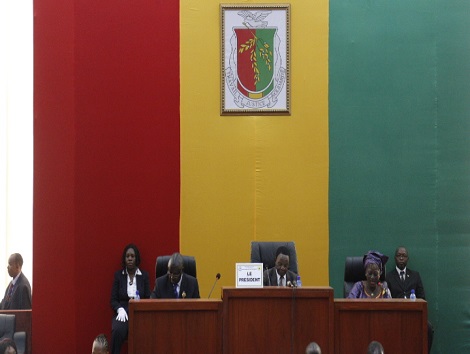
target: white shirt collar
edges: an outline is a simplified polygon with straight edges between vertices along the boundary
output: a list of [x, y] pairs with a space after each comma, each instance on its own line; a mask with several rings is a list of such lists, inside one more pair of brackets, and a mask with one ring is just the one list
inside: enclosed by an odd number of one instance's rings
[[[136, 268], [135, 276], [136, 275], [142, 275], [142, 274], [139, 268]], [[128, 276], [128, 272], [126, 267], [122, 272], [122, 274], [127, 274]]]
[[12, 284], [15, 285], [18, 279], [22, 272], [20, 271], [16, 277], [12, 279]]
[[401, 272], [402, 271], [404, 271], [405, 276], [406, 274], [406, 267], [402, 270], [398, 268], [397, 266], [396, 269], [398, 273], [399, 276]]
[[182, 280], [184, 273], [182, 273], [180, 279], [178, 283], [177, 282], [178, 289], [178, 291], [181, 285]]

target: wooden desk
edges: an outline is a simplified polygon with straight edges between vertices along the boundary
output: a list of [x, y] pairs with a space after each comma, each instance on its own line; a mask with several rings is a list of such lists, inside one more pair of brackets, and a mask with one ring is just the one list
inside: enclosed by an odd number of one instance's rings
[[419, 299], [414, 302], [406, 299], [382, 299], [378, 300], [362, 299], [334, 299], [335, 325], [335, 354], [347, 354], [366, 353], [369, 343], [374, 340], [381, 342], [386, 353], [415, 354], [419, 353], [428, 354], [427, 339], [427, 302]]
[[131, 300], [129, 304], [129, 325], [128, 348], [129, 354], [155, 353], [191, 353], [220, 354], [222, 350], [222, 300], [188, 299], [147, 299], [137, 301]]
[[27, 345], [26, 352], [28, 354], [32, 354], [32, 310], [0, 310], [0, 314], [15, 314], [15, 332], [26, 332], [26, 347]]
[[318, 342], [323, 353], [333, 353], [334, 338], [333, 333], [334, 329], [333, 316], [334, 312], [333, 303], [333, 289], [329, 287], [313, 287], [291, 288], [268, 287], [257, 289], [239, 289], [231, 287], [222, 287], [224, 324], [223, 329], [223, 354], [269, 353], [304, 353], [307, 345], [312, 341]]

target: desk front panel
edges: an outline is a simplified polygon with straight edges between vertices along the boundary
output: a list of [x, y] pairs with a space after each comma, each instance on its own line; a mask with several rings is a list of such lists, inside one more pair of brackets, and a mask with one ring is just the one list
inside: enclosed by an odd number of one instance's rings
[[211, 354], [220, 354], [222, 350], [222, 321], [221, 317], [222, 304], [221, 300], [186, 299], [159, 300], [152, 299], [136, 301], [131, 300], [129, 306], [129, 354], [154, 353], [170, 353], [174, 354], [185, 353], [193, 353], [197, 352]]
[[275, 287], [267, 287], [259, 289], [247, 289], [223, 288], [224, 337], [223, 344], [224, 354], [266, 353], [303, 353], [308, 343], [315, 340], [321, 347], [323, 353], [332, 353], [333, 343], [333, 289], [328, 287], [279, 288]]
[[378, 300], [362, 299], [335, 299], [335, 354], [346, 354], [365, 353], [370, 342], [374, 340], [382, 343], [385, 353], [415, 354], [420, 353], [427, 354], [427, 303], [423, 300], [412, 301], [401, 299], [382, 299]]

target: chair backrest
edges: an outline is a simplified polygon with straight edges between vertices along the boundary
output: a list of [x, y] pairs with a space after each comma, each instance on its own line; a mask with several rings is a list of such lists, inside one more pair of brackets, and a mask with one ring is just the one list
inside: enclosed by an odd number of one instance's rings
[[[359, 281], [366, 280], [365, 272], [363, 264], [363, 260], [364, 256], [346, 256], [344, 275], [343, 295], [346, 299], [355, 283]], [[380, 281], [385, 281], [385, 275], [386, 269], [384, 264], [384, 270], [381, 274]]]
[[17, 354], [23, 354], [27, 353], [27, 333], [23, 331], [19, 332], [15, 332], [13, 338], [17, 348]]
[[[167, 274], [168, 268], [168, 262], [172, 255], [165, 255], [163, 256], [158, 256], [156, 260], [156, 265], [155, 270], [156, 278], [161, 276]], [[183, 256], [183, 261], [184, 273], [188, 274], [196, 278], [196, 262], [193, 256]]]
[[264, 268], [267, 269], [274, 267], [275, 263], [277, 249], [281, 246], [286, 246], [290, 253], [289, 266], [289, 270], [299, 275], [298, 269], [298, 265], [295, 244], [293, 241], [287, 242], [267, 242], [251, 241], [251, 263], [263, 263]]
[[13, 313], [12, 315], [8, 314], [0, 314], [0, 340], [6, 338], [14, 339], [13, 338], [13, 337], [15, 330], [15, 316]]

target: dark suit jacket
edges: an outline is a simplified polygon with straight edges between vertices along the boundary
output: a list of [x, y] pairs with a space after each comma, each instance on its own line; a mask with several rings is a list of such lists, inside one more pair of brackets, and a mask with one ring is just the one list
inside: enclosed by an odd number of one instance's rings
[[423, 285], [420, 276], [419, 272], [406, 268], [405, 280], [403, 283], [400, 279], [399, 275], [396, 268], [386, 274], [386, 281], [391, 292], [393, 298], [409, 298], [412, 289], [414, 289], [417, 298], [425, 299], [425, 293]]
[[[111, 296], [111, 306], [115, 312], [122, 306], [128, 313], [128, 303], [130, 299], [127, 293], [127, 274], [125, 270], [121, 270], [114, 273], [114, 279]], [[150, 294], [149, 276], [147, 272], [140, 269], [141, 275], [136, 275], [137, 289], [141, 298], [144, 299], [149, 298]]]
[[[277, 275], [276, 268], [274, 267], [270, 269], [265, 271], [264, 270], [263, 279], [263, 285], [266, 286], [278, 286], [277, 279]], [[289, 270], [287, 270], [286, 275], [286, 285], [289, 281], [292, 283], [296, 282], [297, 278], [297, 274]]]
[[[185, 293], [185, 298], [200, 298], [198, 283], [197, 279], [194, 277], [183, 272], [178, 298], [183, 298], [183, 293]], [[164, 275], [157, 278], [156, 282], [155, 287], [151, 294], [151, 298], [174, 298], [173, 285], [169, 279], [168, 275]]]
[[0, 309], [10, 310], [25, 309], [32, 309], [32, 304], [31, 287], [28, 279], [21, 272], [15, 284], [11, 298], [7, 300], [8, 286], [5, 292], [5, 296], [0, 304]]

